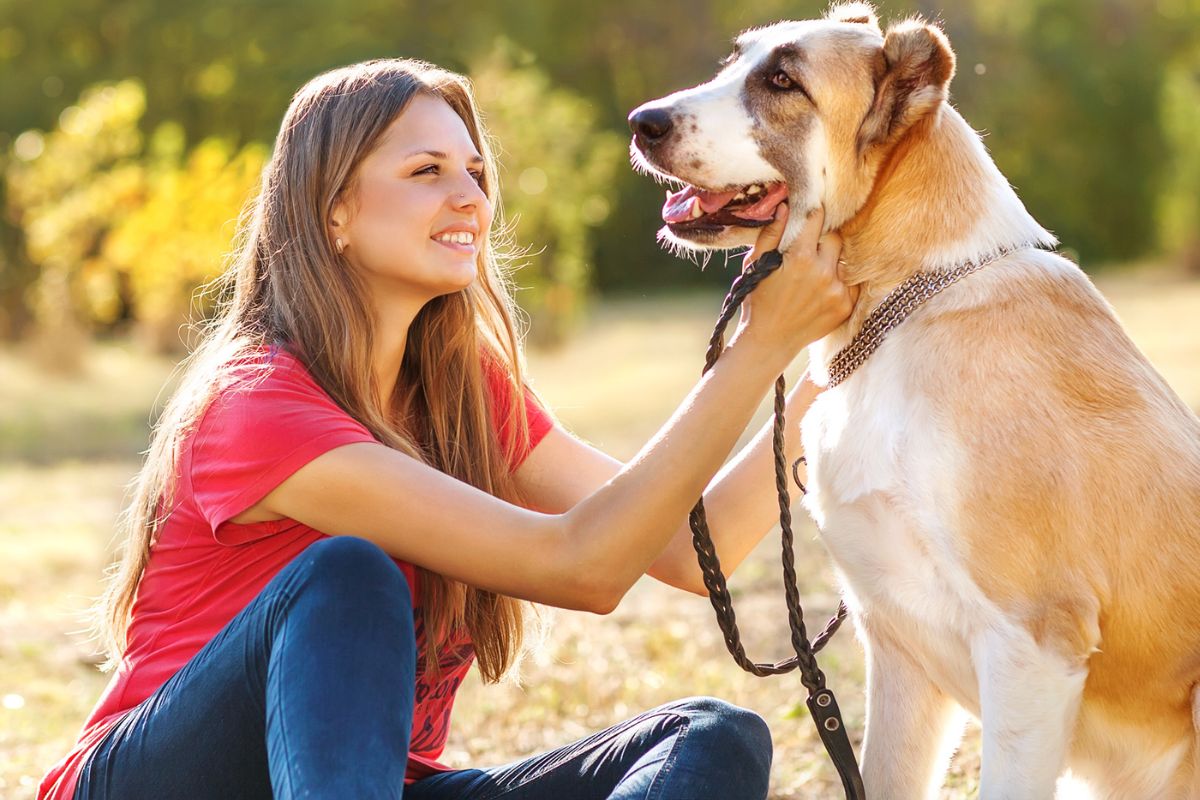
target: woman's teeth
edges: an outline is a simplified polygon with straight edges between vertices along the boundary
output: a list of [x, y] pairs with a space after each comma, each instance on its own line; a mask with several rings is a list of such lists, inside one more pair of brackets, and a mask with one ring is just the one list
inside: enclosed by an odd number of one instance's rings
[[474, 243], [475, 235], [470, 232], [452, 232], [441, 234], [433, 238], [437, 241], [448, 243], [469, 245]]

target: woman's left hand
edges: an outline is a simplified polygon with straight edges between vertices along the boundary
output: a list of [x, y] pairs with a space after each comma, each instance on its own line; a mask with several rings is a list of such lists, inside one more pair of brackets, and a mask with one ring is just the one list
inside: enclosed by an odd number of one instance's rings
[[[810, 322], [804, 344], [823, 337], [847, 320], [852, 313], [859, 295], [859, 286], [845, 284], [841, 259], [842, 238], [834, 231], [823, 232], [824, 211], [819, 206], [808, 213], [797, 236], [782, 253], [783, 261], [779, 270], [795, 276], [803, 284], [808, 277], [808, 287], [798, 286], [802, 291], [785, 302], [785, 307], [794, 309], [793, 320], [807, 318]], [[760, 230], [754, 246], [743, 258], [743, 272], [765, 253], [779, 248], [787, 224], [789, 211], [786, 203], [780, 203], [771, 222]], [[742, 306], [739, 332], [749, 324], [753, 309], [757, 304], [756, 293], [749, 294]], [[778, 277], [772, 274], [763, 281], [769, 283]], [[770, 304], [775, 298], [767, 297], [761, 301]]]

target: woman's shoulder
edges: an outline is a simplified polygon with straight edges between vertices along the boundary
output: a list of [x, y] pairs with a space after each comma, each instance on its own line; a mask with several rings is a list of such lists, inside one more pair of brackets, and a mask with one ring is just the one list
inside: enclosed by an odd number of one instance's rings
[[248, 349], [227, 360], [216, 369], [214, 378], [218, 392], [252, 389], [265, 381], [280, 382], [298, 382], [316, 386], [316, 383], [302, 361], [293, 354], [283, 343], [264, 343]]
[[247, 350], [228, 360], [212, 372], [208, 410], [246, 405], [257, 406], [285, 401], [313, 403], [323, 407], [339, 408], [329, 395], [319, 384], [302, 361], [283, 344], [264, 344]]
[[257, 429], [285, 426], [290, 428], [333, 425], [366, 433], [366, 428], [334, 401], [332, 397], [321, 387], [301, 360], [285, 346], [280, 344], [265, 344], [248, 350], [227, 362], [216, 372], [211, 389], [211, 398], [200, 420], [199, 428], [206, 433], [222, 430], [237, 433], [251, 427]]

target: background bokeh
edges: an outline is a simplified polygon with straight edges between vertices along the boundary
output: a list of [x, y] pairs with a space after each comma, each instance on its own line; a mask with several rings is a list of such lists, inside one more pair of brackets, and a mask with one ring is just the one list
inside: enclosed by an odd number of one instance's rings
[[[321, 70], [368, 58], [397, 55], [424, 58], [471, 75], [503, 154], [505, 201], [531, 254], [521, 300], [537, 322], [533, 334], [544, 342], [562, 341], [593, 293], [634, 292], [728, 279], [720, 268], [703, 273], [650, 247], [662, 190], [624, 166], [625, 116], [639, 103], [709, 77], [738, 30], [779, 19], [820, 15], [824, 4], [810, 1], [620, 0], [591, 4], [549, 0], [386, 0], [169, 3], [161, 0], [5, 0], [0, 5], [0, 209], [0, 333], [12, 339], [46, 327], [64, 344], [64, 332], [107, 333], [131, 328], [162, 349], [180, 347], [178, 324], [197, 282], [219, 271], [234, 219], [271, 145], [292, 92]], [[952, 96], [1035, 215], [1089, 268], [1155, 256], [1175, 257], [1200, 272], [1200, 1], [1190, 0], [956, 0], [944, 3], [884, 2], [879, 7], [886, 20], [916, 12], [941, 20], [959, 55]]]
[[[501, 156], [504, 209], [526, 254], [517, 276], [519, 300], [530, 316], [530, 375], [565, 423], [619, 457], [629, 457], [671, 413], [694, 379], [730, 267], [716, 257], [702, 270], [655, 247], [662, 188], [628, 168], [626, 114], [639, 103], [708, 78], [740, 29], [781, 19], [819, 16], [826, 4], [804, 0], [614, 0], [589, 4], [552, 0], [369, 0], [170, 3], [165, 0], [0, 0], [0, 565], [0, 798], [30, 798], [39, 774], [68, 747], [105, 682], [80, 620], [113, 553], [113, 524], [187, 339], [187, 324], [209, 310], [197, 288], [218, 273], [293, 91], [322, 70], [373, 57], [416, 56], [469, 74]], [[878, 2], [884, 23], [915, 13], [942, 21], [959, 58], [951, 95], [1037, 219], [1061, 238], [1063, 250], [1094, 276], [1139, 344], [1193, 408], [1200, 407], [1200, 0], [946, 0], [942, 2]], [[645, 581], [611, 618], [562, 613], [542, 652], [527, 665], [525, 687], [465, 686], [447, 758], [459, 765], [496, 762], [544, 749], [676, 696], [711, 692], [754, 708], [771, 722], [777, 745], [773, 798], [830, 797], [836, 781], [810, 729], [798, 680], [751, 680], [728, 662], [706, 601]], [[732, 581], [756, 656], [780, 657], [785, 627], [776, 553], [769, 538]], [[846, 635], [824, 661], [856, 737], [862, 733], [862, 653]], [[837, 603], [822, 549], [801, 531], [805, 601], [817, 625]], [[974, 796], [979, 752], [971, 731], [946, 786], [945, 797]]]

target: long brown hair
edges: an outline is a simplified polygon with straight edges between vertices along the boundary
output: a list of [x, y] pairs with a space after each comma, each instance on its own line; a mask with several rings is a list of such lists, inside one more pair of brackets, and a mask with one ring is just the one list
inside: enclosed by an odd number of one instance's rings
[[[111, 669], [123, 654], [135, 593], [157, 534], [173, 504], [173, 482], [181, 446], [216, 393], [265, 344], [285, 342], [334, 401], [384, 443], [494, 495], [519, 503], [488, 400], [482, 359], [511, 377], [507, 424], [517, 442], [526, 440], [521, 354], [511, 287], [493, 239], [507, 236], [502, 222], [480, 237], [478, 277], [467, 289], [433, 299], [413, 320], [396, 388], [388, 407], [380, 407], [371, 362], [374, 333], [368, 293], [361, 279], [333, 248], [327, 225], [336, 200], [345, 192], [353, 198], [357, 165], [377, 146], [385, 129], [419, 92], [442, 98], [461, 118], [484, 161], [482, 185], [500, 220], [495, 156], [476, 109], [467, 78], [416, 60], [380, 59], [340, 68], [315, 77], [296, 93], [286, 113], [258, 193], [244, 211], [227, 267], [211, 288], [217, 295], [217, 312], [201, 326], [199, 343], [181, 366], [180, 384], [153, 429], [149, 450], [118, 528], [125, 547], [99, 602], [96, 630], [109, 658], [103, 669]], [[425, 664], [436, 671], [436, 645], [464, 626], [470, 632], [484, 680], [496, 681], [512, 666], [520, 652], [527, 604], [421, 570], [421, 596], [428, 647]]]

